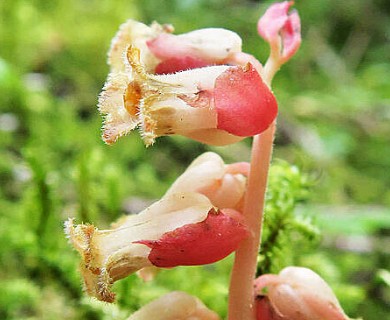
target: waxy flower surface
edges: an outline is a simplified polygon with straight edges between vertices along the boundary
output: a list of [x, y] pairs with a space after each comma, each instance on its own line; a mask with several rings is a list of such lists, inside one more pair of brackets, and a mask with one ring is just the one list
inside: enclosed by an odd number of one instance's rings
[[[161, 267], [173, 267], [181, 265], [197, 265], [213, 263], [225, 257], [235, 250], [241, 241], [249, 234], [239, 211], [245, 191], [247, 165], [243, 163], [225, 165], [220, 157], [213, 153], [206, 153], [194, 161], [188, 169], [162, 198], [140, 213], [123, 217], [108, 230], [100, 230], [91, 225], [74, 225], [73, 220], [66, 222], [66, 231], [72, 244], [82, 257], [81, 269], [86, 290], [90, 295], [102, 300], [110, 302], [114, 300], [114, 294], [109, 290], [112, 283], [143, 268], [152, 266]], [[222, 196], [220, 191], [226, 192], [226, 197]]]
[[296, 11], [288, 12], [290, 8], [294, 3], [293, 1], [284, 1], [286, 2], [276, 3], [270, 6], [263, 16], [258, 20], [258, 34], [262, 37], [271, 45], [271, 56], [273, 51], [277, 51], [278, 55], [279, 63], [283, 64], [293, 56], [299, 48], [301, 43], [300, 20], [298, 13]]
[[208, 309], [199, 299], [184, 292], [176, 291], [167, 294], [151, 302], [143, 307], [128, 318], [127, 320], [152, 320], [150, 319], [159, 320], [216, 320], [220, 319], [216, 313]]
[[263, 275], [255, 280], [255, 294], [257, 297], [257, 320], [281, 320], [285, 319], [294, 320], [348, 320], [331, 288], [328, 285], [319, 275], [309, 269], [301, 267], [287, 267], [281, 271], [278, 275], [270, 274]]
[[103, 140], [107, 143], [113, 143], [121, 136], [138, 127], [146, 145], [152, 144], [158, 136], [179, 134], [207, 144], [222, 145], [233, 143], [246, 137], [261, 133], [268, 128], [277, 115], [277, 105], [275, 97], [260, 76], [261, 64], [252, 56], [241, 52], [241, 40], [237, 34], [227, 30], [214, 28], [198, 30], [182, 35], [174, 35], [170, 33], [171, 27], [155, 24], [149, 27], [131, 20], [120, 28], [114, 40], [108, 56], [111, 71], [99, 100], [99, 111], [106, 116], [103, 131]]

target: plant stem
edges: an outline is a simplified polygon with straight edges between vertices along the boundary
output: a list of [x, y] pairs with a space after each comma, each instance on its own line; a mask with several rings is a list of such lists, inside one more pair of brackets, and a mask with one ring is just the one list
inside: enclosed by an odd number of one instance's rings
[[257, 263], [257, 258], [260, 246], [262, 225], [265, 200], [265, 194], [269, 169], [272, 153], [273, 142], [275, 129], [275, 121], [268, 129], [261, 134], [254, 137], [252, 147], [251, 164], [243, 214], [252, 234], [246, 239], [242, 243], [235, 254], [235, 259], [232, 271], [229, 294], [229, 301], [228, 320], [249, 320], [256, 319], [255, 314], [254, 303], [253, 282], [255, 278]]

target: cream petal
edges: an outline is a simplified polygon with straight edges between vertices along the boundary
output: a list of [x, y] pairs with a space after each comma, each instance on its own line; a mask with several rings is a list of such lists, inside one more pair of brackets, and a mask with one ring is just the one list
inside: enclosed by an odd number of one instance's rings
[[184, 292], [175, 291], [167, 294], [151, 302], [143, 307], [128, 318], [127, 320], [148, 320], [152, 319], [157, 320], [216, 320], [220, 319], [216, 313], [208, 309], [199, 299]]
[[111, 73], [108, 78], [108, 80], [104, 86], [102, 92], [99, 97], [98, 108], [100, 113], [104, 115], [103, 133], [102, 135], [105, 142], [109, 144], [113, 143], [120, 137], [127, 134], [137, 126], [139, 121], [137, 116], [132, 116], [126, 109], [124, 102], [124, 95], [130, 79], [129, 74], [119, 72], [121, 73]]
[[211, 152], [207, 152], [196, 158], [182, 175], [176, 179], [176, 181], [172, 184], [170, 188], [166, 193], [166, 195], [174, 194], [179, 191], [184, 192], [196, 192], [200, 189], [214, 183], [214, 181], [222, 178], [225, 171], [225, 166], [222, 158], [215, 153]]
[[203, 129], [199, 130], [190, 130], [185, 132], [181, 132], [180, 134], [189, 138], [197, 141], [202, 143], [214, 146], [223, 146], [235, 143], [240, 141], [244, 139], [245, 137], [236, 136], [229, 133], [223, 130], [217, 129]]
[[217, 66], [212, 66], [188, 70], [182, 71], [174, 74], [160, 75], [149, 75], [150, 79], [155, 81], [155, 83], [152, 82], [148, 85], [152, 86], [154, 85], [164, 92], [171, 92], [177, 94], [184, 94], [197, 93], [203, 90], [212, 90], [214, 87], [216, 78], [222, 73], [232, 67], [224, 65]]
[[235, 174], [226, 173], [230, 169], [230, 165], [225, 165], [221, 157], [212, 152], [207, 152], [196, 158], [187, 169], [172, 185], [165, 195], [168, 195], [179, 191], [186, 192], [197, 192], [207, 196], [213, 205], [221, 209], [226, 208], [232, 208], [239, 210], [238, 206], [242, 199], [245, 193], [247, 179], [241, 173]]
[[241, 38], [234, 32], [225, 29], [219, 28], [206, 28], [204, 29], [196, 30], [185, 34], [179, 35], [178, 38], [183, 39], [188, 42], [191, 43], [194, 49], [199, 50], [200, 54], [199, 56], [203, 58], [215, 60], [223, 60], [232, 53], [241, 52], [242, 42]]
[[217, 207], [221, 209], [226, 208], [234, 208], [238, 209], [237, 207], [242, 199], [245, 193], [247, 180], [244, 176], [240, 175], [225, 174], [220, 182], [219, 188], [212, 193], [202, 193], [208, 196], [212, 203]]
[[111, 67], [111, 71], [125, 71], [127, 66], [126, 65], [124, 57], [124, 53], [129, 45], [133, 45], [141, 49], [141, 60], [147, 67], [147, 71], [152, 72], [154, 71], [155, 67], [160, 61], [151, 53], [146, 44], [147, 41], [154, 38], [163, 33], [167, 33], [169, 31], [173, 31], [173, 28], [168, 26], [162, 26], [156, 23], [155, 23], [150, 27], [137, 21], [130, 19], [121, 25], [113, 40], [112, 38], [111, 46], [108, 52], [108, 63]]

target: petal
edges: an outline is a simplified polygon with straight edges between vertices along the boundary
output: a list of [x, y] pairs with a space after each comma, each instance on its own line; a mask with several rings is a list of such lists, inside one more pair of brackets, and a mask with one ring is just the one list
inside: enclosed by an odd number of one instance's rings
[[160, 239], [155, 241], [147, 240], [138, 241], [137, 243], [141, 243], [146, 245], [151, 248], [149, 259], [155, 266], [162, 267], [173, 267], [181, 265], [200, 265], [212, 263], [222, 259], [234, 251], [242, 240], [248, 236], [248, 230], [244, 225], [222, 212], [216, 212], [211, 210], [208, 215], [207, 219], [199, 223], [184, 226], [170, 232], [165, 233]]
[[181, 71], [198, 68], [204, 67], [210, 64], [206, 61], [195, 57], [186, 56], [182, 57], [174, 57], [167, 59], [162, 62], [158, 64], [155, 70], [155, 74], [169, 74]]
[[226, 169], [226, 173], [235, 174], [240, 174], [248, 177], [250, 169], [250, 164], [247, 162], [236, 162], [238, 163], [234, 163], [227, 165]]
[[103, 90], [99, 97], [98, 110], [104, 116], [104, 120], [102, 138], [108, 144], [112, 144], [121, 136], [125, 135], [136, 127], [139, 121], [136, 115], [129, 113], [125, 103], [124, 96], [128, 86], [129, 76], [124, 73], [111, 73], [108, 78], [108, 80], [103, 88]]
[[206, 28], [179, 35], [162, 34], [147, 42], [148, 47], [155, 56], [162, 60], [173, 58], [189, 56], [189, 57], [198, 58], [207, 61], [212, 64], [227, 58], [230, 54], [241, 51], [242, 42], [240, 37], [235, 33], [231, 31], [219, 28]]
[[186, 192], [196, 192], [200, 189], [204, 188], [209, 185], [214, 184], [214, 181], [221, 179], [223, 177], [225, 170], [225, 165], [222, 159], [218, 154], [211, 152], [206, 152], [201, 155], [194, 160], [186, 170], [184, 173], [179, 176], [166, 193], [166, 195], [175, 193], [179, 191]]
[[173, 31], [172, 27], [168, 25], [164, 25], [162, 26], [154, 22], [151, 27], [137, 21], [130, 19], [121, 25], [115, 37], [112, 39], [111, 46], [108, 52], [108, 63], [111, 67], [111, 71], [126, 71], [126, 59], [124, 59], [124, 54], [128, 46], [131, 45], [140, 48], [141, 52], [141, 60], [147, 67], [147, 71], [153, 71], [159, 60], [151, 53], [146, 44], [147, 41], [159, 36], [161, 34], [165, 34]]
[[199, 299], [184, 292], [175, 291], [167, 294], [149, 303], [133, 314], [127, 320], [148, 320], [152, 319], [165, 320], [218, 320], [219, 318], [217, 314], [207, 308]]
[[281, 32], [281, 34], [283, 41], [282, 57], [285, 61], [294, 55], [299, 48], [301, 43], [300, 19], [298, 13], [294, 10], [289, 16], [288, 20], [287, 20], [285, 25]]
[[277, 46], [281, 40], [281, 62], [284, 63], [294, 55], [300, 46], [301, 40], [300, 19], [298, 13], [294, 11], [289, 14], [288, 12], [290, 8], [294, 3], [293, 1], [284, 1], [286, 2], [276, 3], [270, 6], [263, 16], [258, 20], [258, 34], [270, 43], [271, 47]]
[[275, 97], [256, 71], [249, 63], [245, 68], [239, 67], [231, 67], [224, 72], [216, 79], [214, 92], [215, 106], [217, 113], [218, 122], [217, 127], [237, 136], [252, 136], [260, 133], [267, 129], [277, 116], [277, 103]]
[[216, 129], [200, 129], [185, 132], [181, 132], [181, 136], [182, 135], [202, 143], [214, 146], [223, 146], [235, 143], [240, 141], [244, 139], [244, 137], [235, 136], [229, 133], [224, 130]]
[[221, 157], [213, 152], [207, 152], [196, 158], [182, 175], [178, 177], [166, 194], [167, 195], [180, 191], [183, 192], [196, 192], [207, 196], [214, 206], [220, 208], [232, 208], [238, 210], [242, 208], [239, 205], [244, 196], [246, 188], [246, 177], [242, 174], [247, 174], [249, 163], [240, 163], [229, 165], [225, 165]]
[[279, 33], [284, 26], [288, 18], [288, 12], [289, 8], [293, 5], [293, 1], [286, 1], [278, 3], [272, 4], [266, 11], [263, 16], [259, 19], [257, 27], [259, 35], [264, 38], [268, 42], [273, 42], [278, 41]]
[[279, 316], [273, 309], [267, 297], [257, 297], [256, 300], [255, 304], [256, 316], [256, 320], [287, 320], [283, 316]]

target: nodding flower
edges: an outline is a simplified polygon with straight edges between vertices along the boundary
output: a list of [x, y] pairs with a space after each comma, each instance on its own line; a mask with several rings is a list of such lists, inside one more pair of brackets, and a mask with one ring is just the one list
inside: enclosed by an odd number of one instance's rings
[[301, 43], [301, 30], [300, 19], [297, 11], [288, 12], [290, 8], [294, 3], [293, 1], [283, 1], [285, 2], [276, 3], [270, 6], [262, 17], [258, 20], [258, 34], [262, 37], [271, 45], [271, 55], [276, 53], [280, 64], [283, 64], [289, 60], [296, 52], [299, 48]]
[[179, 134], [201, 142], [213, 145], [226, 145], [260, 133], [267, 129], [277, 116], [277, 103], [275, 97], [260, 75], [262, 66], [254, 57], [241, 51], [241, 40], [237, 34], [223, 29], [206, 29], [198, 30], [181, 35], [172, 35], [170, 27], [155, 24], [149, 27], [131, 20], [120, 29], [114, 40], [109, 53], [109, 61], [111, 72], [99, 98], [99, 110], [105, 117], [103, 132], [103, 140], [109, 144], [138, 127], [146, 146], [153, 144], [157, 137], [166, 135]]
[[215, 153], [207, 153], [197, 158], [161, 199], [137, 215], [124, 216], [107, 230], [100, 230], [92, 225], [74, 225], [73, 218], [67, 221], [65, 230], [72, 244], [82, 257], [81, 269], [87, 293], [101, 300], [110, 302], [114, 301], [115, 295], [110, 289], [112, 283], [137, 271], [151, 266], [168, 268], [183, 265], [200, 265], [212, 263], [220, 260], [236, 250], [241, 241], [248, 236], [249, 232], [240, 211], [242, 198], [245, 192], [247, 165], [243, 163], [227, 165]]
[[287, 267], [281, 271], [278, 275], [270, 274], [266, 274], [261, 276], [255, 280], [255, 288], [257, 320], [281, 320], [285, 319], [294, 320], [320, 320], [324, 319], [341, 320], [347, 320], [349, 319], [345, 314], [332, 290], [324, 280], [317, 274], [309, 269], [301, 267]]

